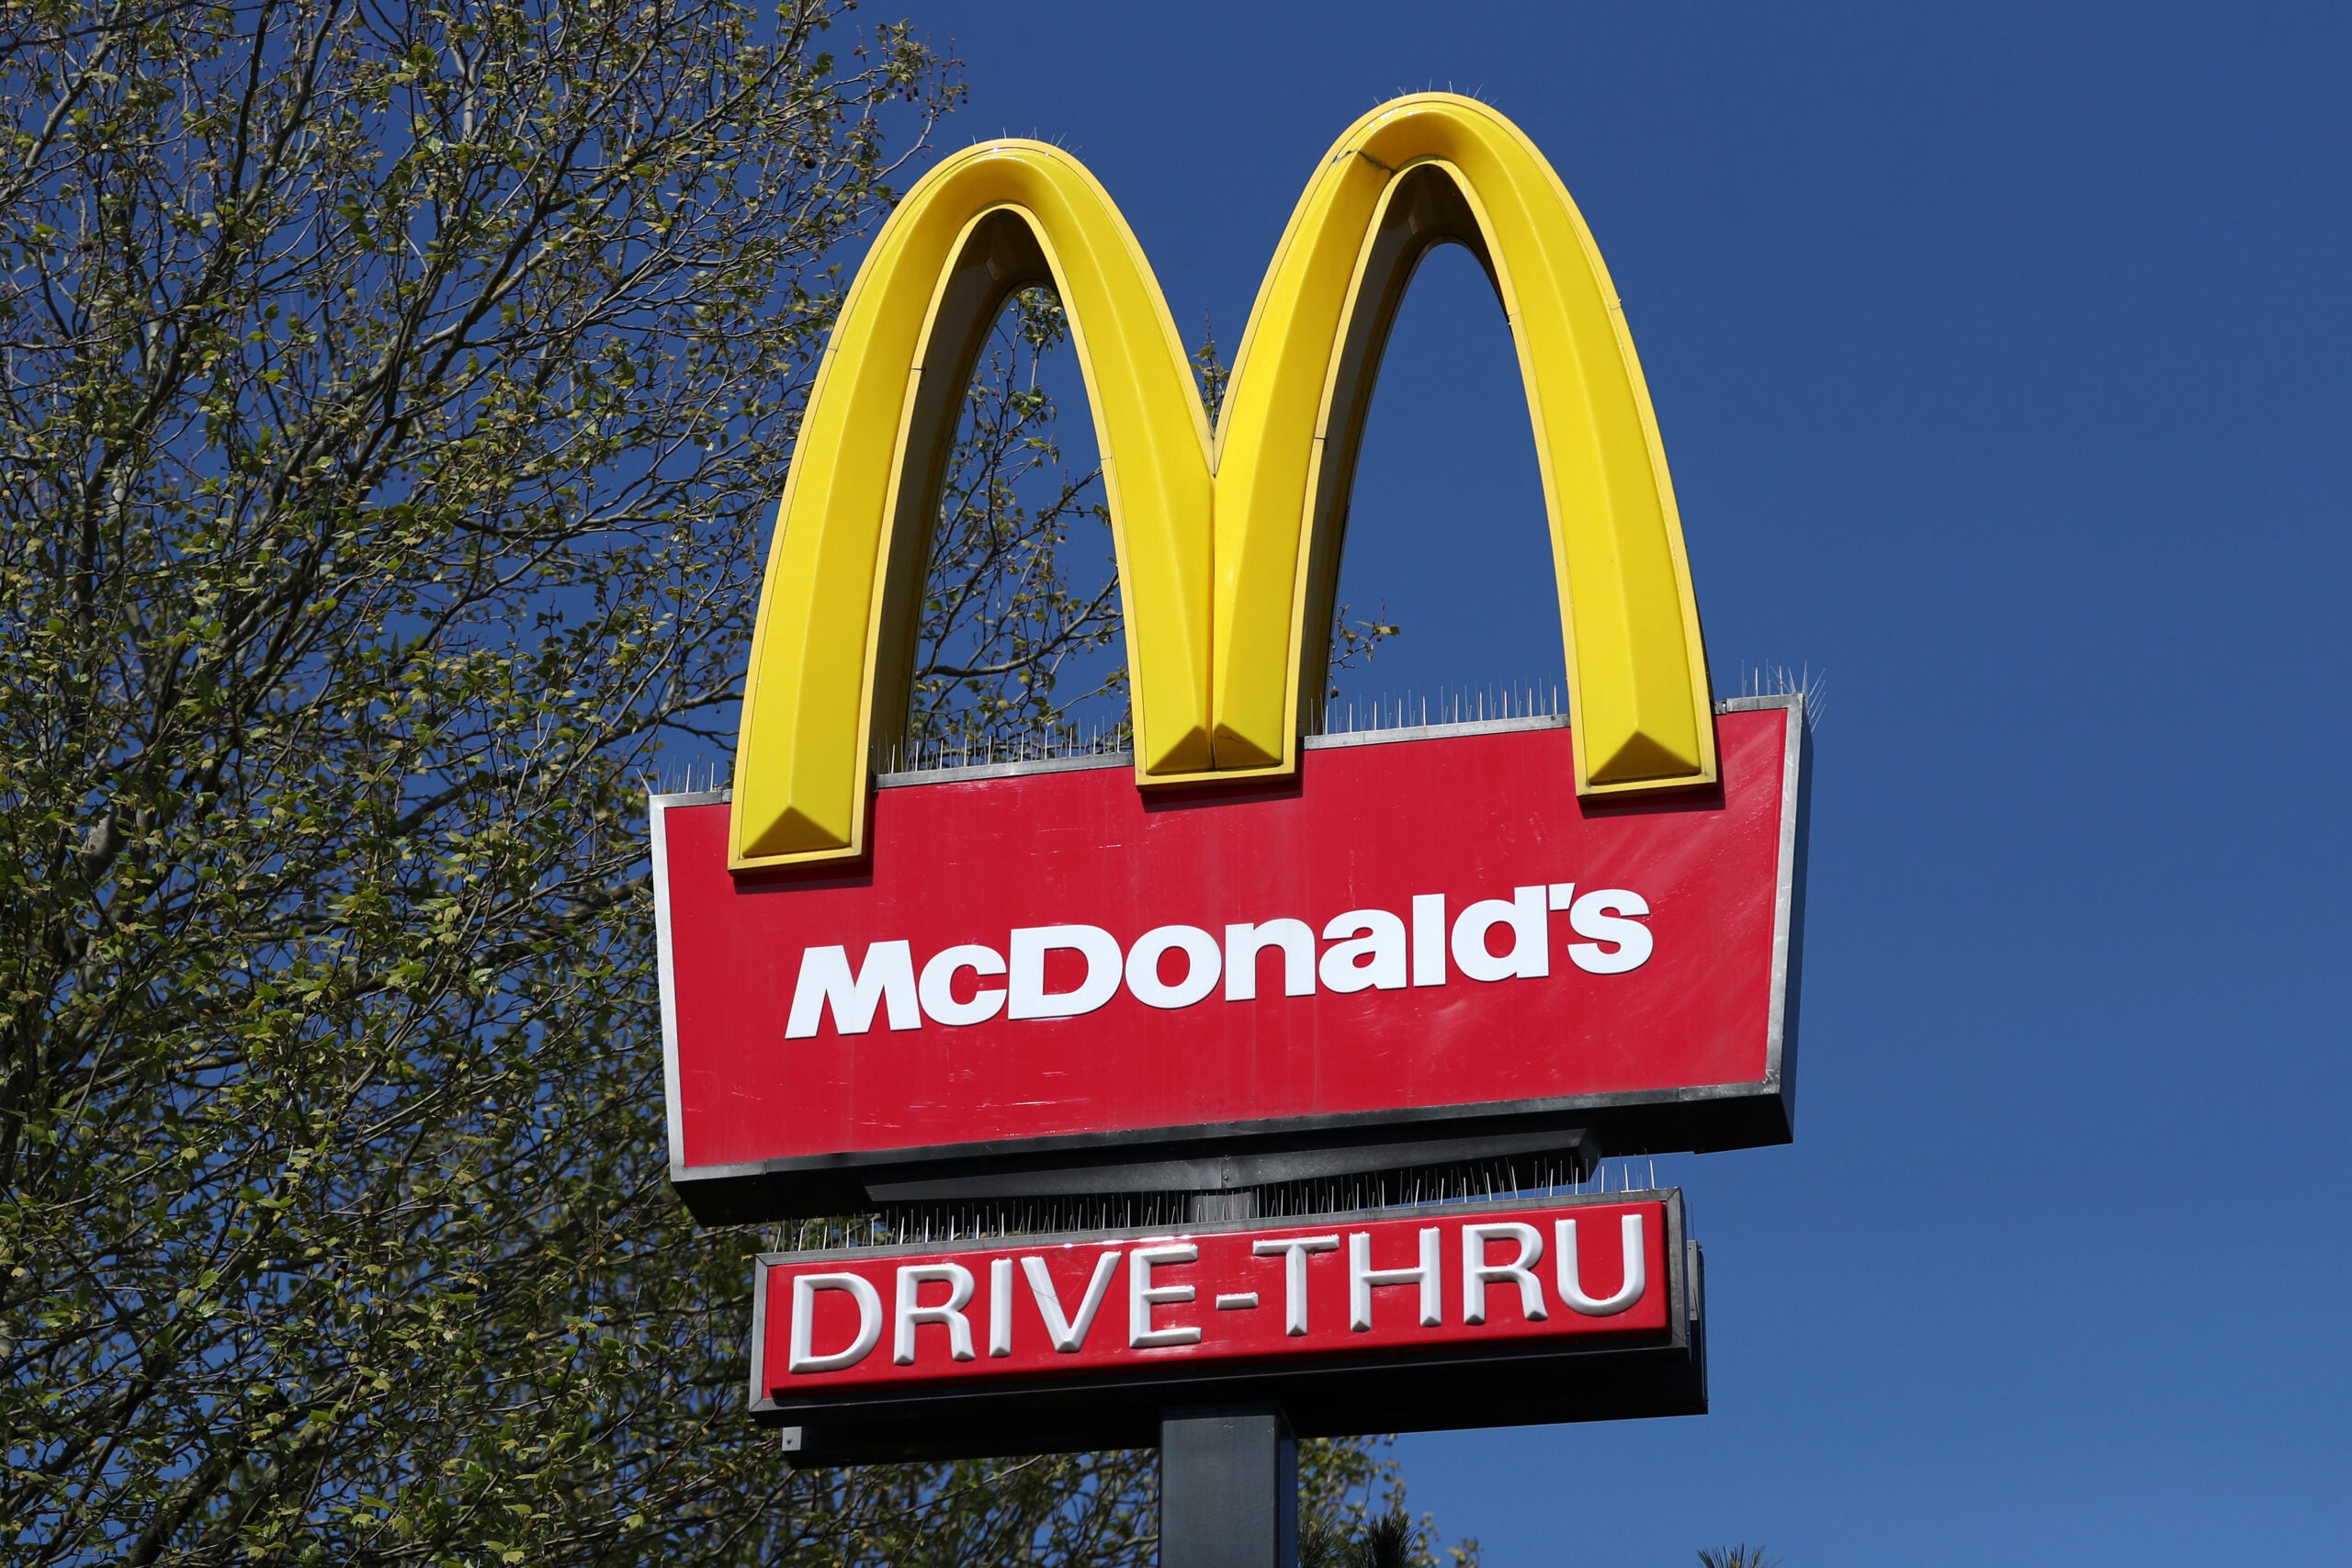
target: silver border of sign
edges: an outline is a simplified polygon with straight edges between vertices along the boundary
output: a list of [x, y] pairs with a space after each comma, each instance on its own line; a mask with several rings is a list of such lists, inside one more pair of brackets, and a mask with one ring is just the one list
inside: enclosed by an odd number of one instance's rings
[[[670, 1177], [684, 1193], [717, 1193], [718, 1184], [776, 1177], [881, 1178], [867, 1190], [874, 1201], [1239, 1187], [1400, 1166], [1521, 1154], [1558, 1141], [1558, 1133], [1514, 1134], [1539, 1118], [1546, 1127], [1593, 1113], [1624, 1115], [1706, 1101], [1779, 1100], [1784, 1135], [1715, 1146], [1757, 1146], [1793, 1136], [1796, 1039], [1809, 815], [1808, 718], [1802, 693], [1720, 701], [1716, 713], [1787, 710], [1765, 1077], [1757, 1080], [1638, 1091], [1069, 1134], [967, 1145], [938, 1145], [688, 1168], [684, 1156], [664, 818], [669, 808], [728, 802], [729, 789], [649, 795]], [[1309, 737], [1307, 750], [1566, 728], [1566, 716], [1544, 716]], [[1123, 755], [921, 771], [877, 776], [876, 788], [974, 782], [1035, 773], [1133, 766]], [[756, 1201], [731, 1219], [776, 1218], [790, 1211]], [[1604, 1150], [1605, 1154], [1669, 1152], [1694, 1145], [1667, 1142]], [[862, 874], [844, 866], [810, 869], [810, 878]], [[1611, 796], [1600, 808], [1640, 809], [1640, 799]], [[1394, 1153], [1395, 1160], [1365, 1158], [1368, 1150]], [[1359, 1145], [1332, 1142], [1361, 1131]]]

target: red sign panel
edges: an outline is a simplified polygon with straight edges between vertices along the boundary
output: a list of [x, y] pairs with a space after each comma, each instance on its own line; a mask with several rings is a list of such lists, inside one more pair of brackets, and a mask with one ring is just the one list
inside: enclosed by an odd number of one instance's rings
[[[1180, 1233], [1080, 1238], [1018, 1237], [948, 1250], [908, 1247], [763, 1257], [757, 1280], [752, 1391], [754, 1410], [778, 1422], [831, 1416], [897, 1426], [976, 1417], [1078, 1392], [1118, 1408], [1155, 1408], [1137, 1390], [1177, 1388], [1194, 1402], [1245, 1385], [1277, 1393], [1306, 1426], [1346, 1428], [1346, 1417], [1320, 1416], [1317, 1393], [1376, 1367], [1392, 1391], [1396, 1371], [1438, 1361], [1520, 1380], [1525, 1398], [1503, 1401], [1492, 1420], [1557, 1418], [1537, 1396], [1527, 1372], [1570, 1358], [1637, 1347], [1678, 1352], [1681, 1373], [1660, 1401], [1679, 1411], [1691, 1402], [1690, 1330], [1696, 1316], [1676, 1193], [1464, 1205], [1194, 1227]], [[1458, 1400], [1437, 1412], [1444, 1425], [1464, 1424]]]
[[1281, 1154], [1415, 1136], [1503, 1136], [1536, 1124], [1597, 1133], [1611, 1152], [1780, 1142], [1788, 1136], [1792, 976], [1802, 875], [1801, 721], [1770, 700], [1718, 717], [1722, 789], [1679, 802], [1578, 800], [1565, 725], [1542, 720], [1317, 742], [1293, 781], [1170, 797], [1138, 790], [1127, 767], [1058, 764], [928, 774], [876, 790], [869, 864], [854, 874], [734, 876], [727, 868], [728, 807], [722, 796], [659, 797], [653, 821], [674, 1179], [708, 1218], [828, 1208], [933, 1174], [997, 1173], [1001, 1190], [1054, 1190], [1048, 1172], [1159, 1157], [1240, 1159], [1246, 1177], [1282, 1179]]

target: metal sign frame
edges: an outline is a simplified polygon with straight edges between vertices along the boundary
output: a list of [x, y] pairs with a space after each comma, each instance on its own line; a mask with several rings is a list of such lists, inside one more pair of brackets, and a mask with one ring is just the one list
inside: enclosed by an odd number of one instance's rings
[[[1157, 1446], [1164, 1413], [1195, 1406], [1277, 1406], [1297, 1438], [1703, 1414], [1708, 1410], [1702, 1249], [1690, 1239], [1679, 1188], [1492, 1200], [1189, 1224], [1169, 1233], [1126, 1228], [981, 1239], [961, 1247], [928, 1243], [759, 1256], [751, 1339], [750, 1414], [763, 1424], [785, 1429], [785, 1450], [803, 1468]], [[1650, 1201], [1665, 1205], [1667, 1330], [1663, 1335], [1448, 1345], [1429, 1350], [1278, 1359], [1237, 1364], [1169, 1362], [1146, 1370], [1093, 1372], [1068, 1381], [1006, 1379], [975, 1386], [936, 1383], [775, 1401], [764, 1390], [769, 1266], [1002, 1250], [1009, 1244], [1036, 1247], [1384, 1221], [1419, 1214], [1447, 1218]]]
[[[1792, 694], [1719, 703], [1719, 713], [1783, 710], [1789, 715], [1783, 749], [1766, 1071], [1758, 1080], [1630, 1092], [1166, 1127], [773, 1159], [753, 1164], [689, 1166], [684, 1160], [664, 814], [673, 807], [729, 800], [726, 791], [656, 795], [650, 801], [672, 1180], [699, 1219], [727, 1223], [953, 1199], [1245, 1188], [1376, 1170], [1548, 1156], [1589, 1165], [1599, 1156], [1779, 1144], [1792, 1136], [1797, 1016], [1809, 811], [1809, 736], [1802, 696]], [[1533, 717], [1309, 738], [1309, 751], [1565, 726], [1564, 717]], [[1094, 767], [1125, 768], [1128, 759], [1117, 756], [886, 775], [873, 781], [877, 790]]]

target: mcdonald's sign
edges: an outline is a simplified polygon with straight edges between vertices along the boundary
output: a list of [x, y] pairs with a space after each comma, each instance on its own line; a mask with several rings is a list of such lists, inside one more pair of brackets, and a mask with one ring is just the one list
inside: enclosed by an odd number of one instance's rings
[[[899, 1196], [1227, 1185], [1476, 1154], [1752, 1145], [1789, 1136], [1803, 869], [1804, 722], [1796, 698], [1713, 703], [1679, 516], [1653, 410], [1620, 305], [1591, 235], [1552, 167], [1510, 120], [1474, 100], [1430, 93], [1389, 102], [1352, 125], [1318, 164], [1276, 249], [1212, 431], [1164, 299], [1111, 197], [1068, 152], [1031, 141], [989, 141], [944, 159], [899, 203], [851, 288], [810, 396], [763, 579], [731, 792], [656, 797], [652, 823], [673, 1176], [698, 1212], [718, 1217], [810, 1211]], [[1493, 283], [1513, 333], [1544, 480], [1568, 679], [1565, 716], [1313, 737], [1350, 484], [1385, 335], [1420, 256], [1449, 241], [1471, 249]], [[965, 387], [988, 330], [1010, 294], [1049, 285], [1065, 306], [1097, 426], [1123, 599], [1135, 741], [1132, 757], [878, 776], [872, 761], [903, 726], [930, 532]]]

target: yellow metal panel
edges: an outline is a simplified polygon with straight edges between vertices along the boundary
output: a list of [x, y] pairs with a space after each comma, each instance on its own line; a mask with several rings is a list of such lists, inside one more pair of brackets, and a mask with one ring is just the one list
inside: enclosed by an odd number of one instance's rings
[[860, 852], [873, 729], [899, 719], [939, 478], [980, 334], [1013, 288], [1049, 281], [1067, 308], [1096, 424], [1119, 564], [1142, 784], [1248, 777], [1295, 768], [1303, 691], [1319, 695], [1333, 582], [1356, 449], [1390, 320], [1420, 255], [1449, 239], [1472, 247], [1494, 280], [1514, 334], [1543, 475], [1562, 607], [1580, 792], [1652, 789], [1713, 782], [1716, 767], [1705, 661], [1678, 516], [1653, 411], [1615, 293], [1584, 222], [1547, 163], [1509, 120], [1475, 101], [1435, 93], [1399, 99], [1364, 117], [1337, 142], [1295, 210], [1252, 311], [1214, 447], [1173, 321], [1138, 244], [1108, 197], [1076, 160], [1035, 141], [993, 141], [949, 157], [908, 193], [854, 284], [811, 393], [763, 586], [736, 769], [734, 864], [741, 869], [843, 858]]
[[[922, 572], [922, 552], [892, 548], [891, 529], [910, 524], [893, 499], [952, 434], [956, 398], [923, 400], [925, 378], [968, 376], [968, 357], [944, 350], [973, 341], [969, 321], [946, 317], [996, 310], [1016, 287], [1049, 280], [1067, 307], [1096, 422], [1119, 562], [1141, 776], [1177, 775], [1207, 768], [1211, 496], [1207, 426], [1180, 340], [1138, 244], [1104, 192], [1075, 160], [1043, 143], [1000, 141], [949, 157], [907, 194], [853, 286], [810, 396], [763, 581], [736, 761], [733, 863], [740, 869], [842, 858], [860, 852], [879, 656], [912, 631], [889, 621], [915, 614], [921, 593], [888, 593], [888, 570]], [[980, 291], [953, 288], [967, 251], [982, 243], [979, 220], [1001, 210], [1031, 231], [1047, 276], [1025, 276], [1014, 266]], [[918, 429], [917, 408], [928, 401], [933, 427]], [[926, 366], [927, 344], [956, 363]]]
[[[1544, 484], [1563, 616], [1580, 792], [1679, 787], [1715, 779], [1712, 706], [1699, 623], [1672, 491], [1650, 400], [1613, 287], [1580, 215], [1545, 159], [1507, 118], [1474, 100], [1430, 93], [1396, 100], [1363, 117], [1337, 141], [1297, 208], [1262, 287], [1229, 394], [1218, 479], [1213, 707], [1218, 767], [1284, 772], [1295, 763], [1301, 698], [1319, 685], [1322, 671], [1300, 667], [1328, 637], [1329, 599], [1309, 592], [1337, 545], [1343, 516], [1348, 468], [1394, 300], [1427, 248], [1452, 239], [1472, 246], [1494, 278], [1515, 339]], [[1403, 213], [1391, 198], [1415, 175], [1442, 177], [1458, 186], [1458, 203], [1419, 202]], [[1376, 313], [1375, 331], [1351, 361], [1350, 340]]]

